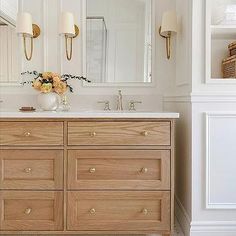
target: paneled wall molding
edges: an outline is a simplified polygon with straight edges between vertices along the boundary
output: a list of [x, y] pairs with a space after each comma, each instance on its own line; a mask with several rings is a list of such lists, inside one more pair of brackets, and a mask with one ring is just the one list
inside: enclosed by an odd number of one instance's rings
[[189, 236], [191, 223], [190, 217], [184, 207], [181, 202], [175, 194], [175, 215], [177, 219], [181, 226], [185, 236]]
[[48, 49], [49, 45], [48, 38], [49, 27], [48, 23], [50, 19], [48, 17], [48, 0], [44, 0], [43, 3], [43, 27], [44, 31], [43, 38], [43, 46], [44, 44], [43, 51], [43, 69], [44, 71], [48, 71]]
[[[215, 189], [213, 180], [214, 182], [215, 180], [218, 184], [217, 180], [213, 179], [211, 174], [213, 162], [214, 160], [217, 164], [218, 160], [217, 155], [212, 154], [212, 150], [213, 151], [215, 147], [212, 142], [211, 138], [215, 138], [216, 134], [219, 134], [214, 132], [218, 127], [212, 128], [213, 124], [212, 122], [217, 119], [222, 118], [220, 119], [225, 119], [226, 124], [228, 119], [232, 119], [232, 118], [236, 120], [236, 113], [235, 111], [229, 112], [230, 111], [223, 112], [225, 111], [217, 112], [207, 112], [205, 113], [206, 121], [206, 126], [205, 124], [206, 130], [205, 136], [206, 138], [206, 142], [205, 147], [206, 145], [206, 209], [236, 209], [236, 202], [232, 202], [228, 200], [226, 201], [221, 201], [217, 202], [215, 199], [213, 203], [212, 201], [213, 197], [211, 192], [214, 188]], [[236, 221], [234, 225], [235, 227], [236, 230]], [[224, 139], [224, 137], [217, 137], [220, 138]], [[224, 146], [223, 142], [222, 144], [222, 148]], [[224, 169], [220, 170], [224, 172]], [[229, 135], [230, 137], [230, 134], [226, 134]], [[224, 141], [227, 142], [227, 140]], [[225, 155], [227, 155], [226, 152]], [[227, 160], [224, 161], [227, 162]], [[232, 181], [234, 181], [233, 178]]]

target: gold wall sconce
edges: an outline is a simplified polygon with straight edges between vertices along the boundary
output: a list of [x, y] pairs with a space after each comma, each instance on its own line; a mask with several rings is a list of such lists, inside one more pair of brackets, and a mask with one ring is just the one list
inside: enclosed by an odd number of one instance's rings
[[162, 19], [162, 23], [159, 29], [159, 35], [165, 39], [166, 41], [166, 47], [167, 59], [169, 60], [171, 57], [171, 37], [173, 33], [177, 33], [177, 15], [175, 11], [168, 11], [164, 13]]
[[[66, 56], [68, 61], [69, 61], [72, 59], [73, 46], [73, 39], [75, 39], [79, 34], [79, 29], [77, 25], [75, 25], [74, 21], [74, 17], [72, 13], [68, 12], [62, 12], [61, 15], [60, 19], [59, 34], [64, 36], [65, 38], [65, 42]], [[71, 47], [70, 48], [70, 49], [67, 48]], [[69, 47], [68, 45], [69, 43]]]
[[[17, 28], [16, 30], [18, 35], [22, 36], [23, 37], [23, 41], [24, 53], [25, 57], [29, 62], [32, 58], [34, 45], [33, 40], [40, 36], [40, 27], [37, 25], [32, 23], [32, 15], [26, 12], [21, 12], [23, 13], [19, 13], [17, 17]], [[26, 42], [27, 38], [30, 38], [30, 51], [28, 55], [27, 50]]]

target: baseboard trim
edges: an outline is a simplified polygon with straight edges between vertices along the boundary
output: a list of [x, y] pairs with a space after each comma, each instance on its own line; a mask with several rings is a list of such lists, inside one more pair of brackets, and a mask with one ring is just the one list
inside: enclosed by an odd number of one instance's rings
[[185, 236], [190, 236], [190, 231], [191, 221], [189, 216], [187, 212], [180, 201], [176, 195], [175, 197], [175, 216], [177, 219], [180, 225]]
[[217, 233], [221, 232], [222, 235], [226, 235], [223, 233], [234, 233], [235, 236], [236, 234], [236, 221], [193, 221], [191, 224], [191, 232], [211, 233]]

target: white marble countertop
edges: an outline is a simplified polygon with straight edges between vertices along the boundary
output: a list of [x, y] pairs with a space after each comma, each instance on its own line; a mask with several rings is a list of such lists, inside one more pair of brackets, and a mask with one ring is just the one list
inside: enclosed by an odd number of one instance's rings
[[38, 111], [32, 112], [31, 112], [9, 111], [0, 111], [0, 118], [151, 118], [168, 119], [166, 118], [172, 119], [179, 118], [179, 113], [167, 112], [159, 112], [139, 111], [106, 111], [77, 111], [61, 112], [63, 111], [55, 112]]

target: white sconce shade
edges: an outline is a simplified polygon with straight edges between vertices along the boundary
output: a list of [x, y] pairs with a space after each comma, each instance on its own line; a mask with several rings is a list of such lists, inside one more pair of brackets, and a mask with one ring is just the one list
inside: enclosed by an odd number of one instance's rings
[[[63, 12], [61, 13], [59, 29], [59, 34], [64, 36], [65, 38], [66, 56], [68, 60], [71, 60], [72, 58], [73, 44], [72, 40], [76, 38], [79, 34], [79, 29], [77, 25], [75, 25], [74, 21], [74, 17], [72, 13], [70, 12]], [[68, 41], [70, 44], [70, 50], [68, 46], [68, 45]]]
[[63, 34], [69, 37], [74, 37], [75, 35], [75, 30], [74, 17], [72, 13], [68, 12], [63, 12], [61, 13], [59, 29], [59, 34]]
[[17, 20], [17, 25], [16, 30], [18, 34], [23, 34], [28, 37], [33, 37], [33, 33], [32, 18], [31, 14], [27, 13], [28, 12], [24, 12], [22, 13], [18, 13]]
[[168, 11], [164, 13], [162, 18], [161, 31], [160, 33], [163, 35], [167, 36], [168, 34], [168, 32], [173, 32], [177, 33], [177, 15], [175, 11]]

